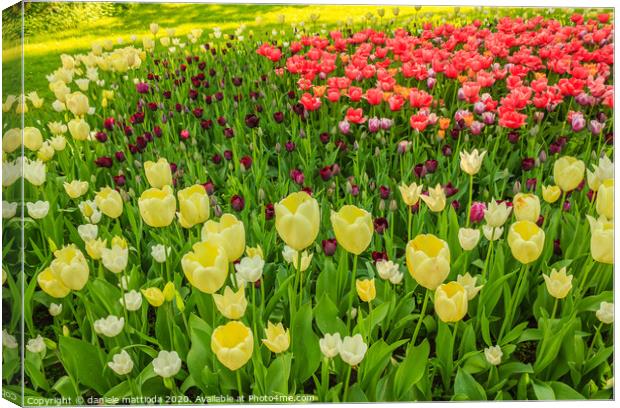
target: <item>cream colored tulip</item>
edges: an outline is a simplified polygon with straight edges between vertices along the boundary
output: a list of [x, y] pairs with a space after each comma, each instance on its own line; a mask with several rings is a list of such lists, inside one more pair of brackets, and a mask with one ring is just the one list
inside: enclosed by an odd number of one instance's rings
[[599, 216], [603, 216], [608, 219], [614, 219], [614, 179], [607, 179], [600, 184], [596, 197], [596, 210]]
[[460, 166], [463, 171], [471, 176], [472, 176], [478, 173], [482, 164], [484, 158], [486, 154], [486, 150], [479, 153], [477, 149], [474, 149], [470, 154], [465, 151], [460, 151]]
[[204, 223], [209, 218], [210, 210], [209, 198], [205, 188], [201, 185], [198, 184], [182, 190], [177, 193], [179, 204], [179, 210], [177, 216], [182, 227], [186, 228], [190, 228], [197, 224]]
[[210, 239], [193, 245], [192, 250], [182, 257], [181, 264], [184, 273], [191, 285], [203, 292], [211, 294], [215, 293], [223, 286], [228, 274], [228, 259], [225, 248], [215, 239]]
[[547, 290], [551, 296], [557, 299], [561, 299], [565, 298], [568, 294], [572, 287], [572, 280], [573, 276], [566, 273], [566, 269], [565, 267], [558, 270], [552, 269], [550, 275], [543, 274]]
[[423, 187], [423, 185], [418, 185], [414, 182], [407, 186], [404, 184], [399, 186], [399, 188], [402, 198], [406, 205], [413, 206], [417, 204], [420, 198]]
[[445, 208], [446, 204], [446, 196], [444, 191], [441, 185], [437, 184], [435, 188], [428, 188], [429, 195], [421, 195], [420, 197], [426, 204], [432, 212], [441, 212]]
[[496, 200], [492, 200], [484, 211], [484, 216], [485, 220], [490, 227], [496, 227], [494, 228], [502, 227], [505, 223], [512, 209], [503, 202], [500, 205]]
[[540, 256], [544, 247], [545, 235], [544, 231], [531, 221], [518, 221], [510, 226], [507, 241], [514, 257], [520, 262], [524, 264], [528, 264], [537, 260]]
[[544, 186], [542, 187], [542, 191], [543, 199], [548, 203], [553, 203], [557, 201], [560, 197], [561, 195], [561, 190], [559, 186], [554, 185], [552, 186]]
[[584, 162], [571, 156], [565, 156], [556, 160], [553, 168], [554, 182], [565, 192], [571, 191], [578, 187], [584, 177], [585, 167]]
[[613, 220], [608, 220], [604, 217], [600, 217], [596, 219], [588, 215], [586, 215], [590, 225], [591, 235], [591, 243], [590, 247], [592, 256], [595, 261], [607, 264], [613, 264], [614, 256], [614, 224]]
[[104, 187], [96, 194], [95, 199], [95, 203], [100, 211], [107, 216], [114, 219], [119, 217], [123, 211], [123, 201], [121, 196], [119, 192], [109, 187]]
[[513, 202], [513, 209], [515, 217], [518, 221], [527, 220], [536, 223], [540, 215], [540, 202], [539, 198], [535, 195], [530, 193], [519, 193], [515, 195]]
[[435, 290], [447, 277], [450, 271], [450, 251], [447, 243], [431, 234], [422, 234], [417, 236], [408, 243], [406, 247], [406, 257], [407, 267], [411, 276], [415, 279], [418, 284], [430, 290]]
[[232, 214], [222, 214], [219, 222], [212, 220], [207, 221], [203, 226], [201, 234], [203, 240], [208, 240], [219, 243], [225, 250], [229, 263], [238, 259], [243, 255], [245, 248], [245, 231], [243, 222], [239, 220]]
[[274, 205], [275, 215], [275, 223], [276, 229], [281, 239], [290, 247], [297, 251], [302, 251], [313, 243], [318, 235], [320, 223], [320, 212], [317, 200], [305, 192], [290, 193], [287, 197]]
[[242, 318], [246, 310], [248, 303], [245, 294], [245, 289], [244, 285], [240, 285], [239, 289], [235, 292], [228, 286], [224, 289], [224, 293], [222, 295], [215, 293], [213, 295], [213, 299], [218, 310], [225, 318], [232, 320], [237, 320]]
[[160, 189], [166, 186], [173, 186], [172, 175], [170, 165], [165, 158], [160, 158], [157, 162], [147, 161], [144, 164], [144, 168], [147, 179], [151, 187]]
[[171, 224], [174, 219], [176, 212], [176, 201], [171, 186], [165, 185], [162, 189], [152, 188], [144, 191], [141, 195], [138, 201], [138, 205], [142, 218], [146, 224], [152, 227], [157, 228], [165, 227]]
[[444, 322], [457, 322], [463, 319], [467, 312], [468, 308], [468, 296], [467, 292], [463, 286], [456, 282], [451, 282], [438, 286], [435, 292], [434, 303], [435, 310], [439, 318]]
[[374, 230], [371, 214], [362, 209], [352, 205], [344, 205], [338, 212], [332, 211], [330, 218], [338, 244], [347, 251], [353, 254], [358, 255], [365, 251], [371, 242]]
[[289, 349], [290, 345], [290, 334], [288, 329], [285, 329], [282, 323], [275, 325], [269, 320], [268, 326], [265, 330], [266, 338], [262, 339], [263, 344], [271, 351], [276, 354], [284, 352]]
[[480, 230], [476, 229], [468, 228], [460, 228], [458, 233], [458, 237], [460, 245], [463, 250], [468, 251], [473, 250], [477, 245], [480, 239], [481, 235]]
[[230, 370], [234, 371], [244, 366], [250, 359], [252, 355], [254, 344], [252, 331], [242, 323], [238, 321], [231, 321], [224, 325], [218, 327], [213, 331], [211, 339], [211, 348], [220, 362]]

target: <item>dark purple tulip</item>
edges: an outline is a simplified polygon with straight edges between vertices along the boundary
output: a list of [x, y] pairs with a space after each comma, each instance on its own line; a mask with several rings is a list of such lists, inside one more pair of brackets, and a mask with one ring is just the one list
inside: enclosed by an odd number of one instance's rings
[[265, 207], [265, 216], [266, 220], [270, 220], [274, 218], [275, 214], [274, 206], [272, 203], [268, 203]]
[[530, 157], [529, 157], [522, 159], [522, 170], [527, 171], [532, 170], [535, 166], [535, 159]]
[[287, 152], [291, 152], [294, 151], [296, 146], [294, 142], [290, 140], [285, 143], [285, 150], [286, 148]]
[[95, 136], [98, 141], [102, 143], [106, 142], [108, 138], [106, 133], [101, 131], [99, 132], [97, 132]]
[[447, 145], [443, 145], [441, 150], [442, 150], [443, 157], [444, 156], [448, 157], [452, 155], [452, 151], [451, 146], [446, 144]]
[[387, 252], [383, 251], [382, 252], [378, 251], [373, 251], [371, 255], [373, 259], [374, 262], [376, 263], [380, 261], [387, 261], [388, 259]]
[[104, 156], [102, 157], [100, 157], [95, 160], [95, 165], [98, 167], [108, 168], [112, 167], [113, 163], [112, 158]]
[[148, 92], [149, 90], [149, 85], [146, 83], [140, 82], [136, 84], [136, 89], [137, 93], [142, 94], [144, 94]]
[[218, 117], [217, 121], [220, 126], [225, 126], [227, 122], [226, 118], [222, 116]]
[[224, 129], [224, 136], [229, 139], [233, 137], [234, 137], [234, 132], [233, 128], [228, 128], [228, 127]]
[[537, 183], [537, 179], [535, 178], [530, 178], [526, 180], [526, 189], [529, 191], [533, 191], [536, 189]]
[[389, 198], [390, 196], [391, 191], [389, 187], [383, 185], [379, 187], [380, 195], [381, 198], [385, 200]]
[[246, 125], [250, 128], [256, 128], [259, 124], [259, 118], [254, 114], [249, 114], [245, 116], [245, 121]]
[[297, 184], [299, 185], [303, 185], [305, 178], [303, 172], [300, 170], [295, 168], [290, 171], [290, 176], [293, 181]]
[[539, 216], [536, 223], [539, 227], [543, 227], [542, 226], [544, 222], [544, 216], [540, 215]]
[[321, 176], [322, 180], [327, 181], [331, 179], [333, 175], [331, 166], [326, 166], [319, 170], [320, 178]]
[[221, 155], [216, 153], [212, 157], [212, 159], [211, 159], [214, 164], [219, 164], [221, 162], [222, 158], [222, 156]]
[[447, 184], [443, 186], [443, 189], [445, 193], [446, 197], [450, 197], [456, 194], [459, 190], [459, 189], [454, 187], [451, 182], [448, 182]]
[[104, 128], [111, 131], [112, 130], [113, 130], [115, 124], [115, 120], [113, 117], [109, 117], [104, 120]]
[[231, 199], [231, 206], [235, 211], [239, 212], [243, 210], [245, 206], [244, 198], [242, 196], [238, 195], [234, 195]]
[[231, 150], [228, 150], [224, 151], [224, 158], [229, 161], [232, 159], [233, 155], [232, 151]]
[[460, 210], [461, 206], [459, 201], [457, 200], [453, 200], [451, 203], [452, 206], [456, 213], [457, 212]]
[[124, 175], [120, 175], [116, 176], [113, 176], [114, 184], [120, 187], [124, 186], [126, 182], [126, 179]]
[[427, 171], [426, 167], [422, 164], [416, 164], [414, 168], [414, 174], [419, 178], [421, 178], [425, 176], [427, 172]]
[[320, 139], [323, 144], [327, 144], [329, 142], [330, 138], [330, 137], [329, 133], [325, 132], [324, 132], [319, 135], [319, 137]]
[[122, 151], [118, 151], [115, 153], [115, 157], [117, 161], [122, 162], [125, 160], [125, 155]]
[[378, 218], [376, 218], [373, 223], [375, 231], [379, 234], [382, 235], [384, 232], [388, 227], [388, 222], [386, 218], [382, 217]]
[[556, 256], [562, 256], [562, 250], [560, 244], [560, 239], [556, 239], [555, 241], [554, 239], [554, 249], [553, 251]]
[[155, 126], [153, 129], [153, 133], [158, 137], [161, 137], [163, 133], [161, 128], [159, 126]]
[[252, 164], [252, 159], [251, 157], [246, 155], [247, 156], [243, 156], [240, 160], [240, 163], [243, 169], [247, 170], [251, 168]]
[[274, 120], [278, 123], [282, 123], [284, 119], [284, 115], [283, 112], [275, 112], [273, 115]]
[[213, 125], [213, 121], [211, 119], [201, 120], [201, 128], [205, 130], [211, 129]]
[[208, 181], [202, 185], [204, 188], [208, 195], [212, 195], [214, 192], [215, 187], [213, 183], [214, 182]]
[[337, 249], [337, 240], [334, 238], [329, 238], [331, 239], [322, 240], [322, 247], [325, 255], [328, 256], [333, 256], [335, 253]]
[[435, 172], [437, 168], [438, 164], [437, 160], [431, 159], [428, 160], [427, 159], [424, 165], [424, 166], [427, 172], [427, 173], [431, 174]]

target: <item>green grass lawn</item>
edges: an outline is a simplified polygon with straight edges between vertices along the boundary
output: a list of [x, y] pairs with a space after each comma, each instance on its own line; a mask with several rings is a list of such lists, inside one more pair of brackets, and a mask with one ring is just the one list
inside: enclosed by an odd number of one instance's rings
[[[312, 6], [282, 5], [238, 5], [155, 3], [137, 3], [127, 10], [110, 17], [103, 17], [79, 27], [50, 33], [40, 33], [24, 38], [24, 57], [25, 93], [35, 90], [49, 101], [53, 98], [48, 88], [46, 76], [60, 66], [59, 56], [63, 53], [75, 54], [82, 52], [88, 52], [93, 42], [110, 39], [115, 42], [121, 37], [125, 44], [129, 43], [131, 35], [137, 35], [139, 39], [143, 36], [149, 34], [148, 27], [151, 22], [158, 23], [161, 28], [176, 28], [176, 35], [183, 35], [195, 28], [205, 29], [202, 39], [208, 41], [208, 30], [219, 26], [224, 33], [232, 33], [241, 24], [247, 24], [247, 31], [254, 30], [256, 35], [265, 36], [270, 34], [272, 30], [290, 27], [290, 23], [305, 22], [306, 26], [311, 26], [310, 16], [314, 14], [320, 15], [315, 27], [318, 32], [324, 24], [327, 29], [334, 28], [338, 21], [344, 21], [348, 18], [358, 21], [368, 13], [376, 14], [380, 7], [366, 6]], [[20, 94], [20, 61], [21, 47], [13, 41], [3, 46], [3, 80], [5, 85], [2, 91], [3, 101], [7, 94]], [[451, 22], [456, 22], [472, 11], [473, 7], [461, 7], [457, 15], [453, 7], [423, 7], [417, 11], [414, 7], [399, 7], [400, 11], [397, 20], [403, 22], [408, 19], [440, 21], [444, 19]], [[488, 13], [488, 17], [515, 13], [515, 9], [501, 8]], [[518, 14], [528, 13], [532, 15], [547, 9], [519, 9]], [[392, 7], [386, 7], [383, 21], [393, 18]], [[285, 15], [285, 24], [279, 24], [277, 18], [281, 15]], [[260, 14], [262, 21], [255, 21]]]

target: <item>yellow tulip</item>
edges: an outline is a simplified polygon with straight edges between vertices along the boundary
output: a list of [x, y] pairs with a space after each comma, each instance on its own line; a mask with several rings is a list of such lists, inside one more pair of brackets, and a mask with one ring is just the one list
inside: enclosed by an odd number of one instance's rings
[[225, 318], [232, 320], [237, 320], [242, 318], [244, 314], [248, 304], [245, 294], [245, 289], [244, 285], [240, 285], [236, 293], [228, 285], [224, 290], [223, 296], [214, 292], [213, 299], [218, 310]]
[[537, 222], [540, 215], [540, 202], [539, 198], [535, 195], [530, 193], [519, 193], [515, 195], [513, 202], [513, 211], [517, 220], [520, 221], [525, 220], [533, 222]]
[[559, 186], [554, 185], [552, 186], [544, 186], [542, 187], [542, 191], [543, 199], [548, 203], [553, 203], [559, 199], [561, 195], [561, 190]]
[[588, 215], [587, 218], [589, 222], [591, 231], [591, 255], [595, 261], [607, 264], [613, 264], [614, 256], [614, 224], [613, 220], [608, 220], [604, 217], [600, 217], [596, 219]]
[[285, 329], [282, 323], [275, 325], [269, 320], [267, 330], [265, 328], [266, 338], [261, 341], [266, 345], [268, 349], [274, 353], [281, 353], [289, 349], [290, 343], [290, 334], [288, 329]]
[[545, 234], [543, 230], [539, 228], [536, 224], [530, 221], [518, 221], [510, 226], [507, 240], [510, 248], [515, 259], [524, 264], [528, 264], [533, 262], [539, 258], [543, 249], [545, 238]]
[[65, 102], [68, 110], [72, 112], [76, 116], [83, 116], [88, 112], [89, 108], [89, 102], [88, 97], [81, 92], [77, 91], [66, 95], [65, 98]]
[[100, 211], [107, 216], [114, 219], [119, 217], [123, 211], [123, 201], [121, 196], [119, 192], [109, 187], [104, 187], [96, 194], [95, 199], [95, 203]]
[[78, 198], [83, 195], [88, 191], [89, 183], [86, 181], [74, 180], [70, 183], [64, 182], [63, 185], [65, 191], [70, 198], [74, 199]]
[[73, 290], [81, 290], [85, 285], [88, 280], [89, 274], [89, 266], [83, 254], [75, 245], [71, 244], [60, 249], [54, 252], [55, 259], [51, 262], [50, 267], [52, 274], [66, 287]]
[[138, 200], [138, 204], [141, 216], [147, 225], [157, 228], [161, 227], [165, 227], [171, 224], [174, 219], [176, 210], [176, 201], [171, 186], [165, 186], [161, 189], [153, 188], [144, 191]]
[[87, 122], [82, 119], [72, 119], [68, 124], [69, 131], [74, 140], [82, 141], [87, 140], [90, 133], [90, 127]]
[[571, 191], [578, 187], [578, 186], [584, 178], [585, 166], [584, 162], [568, 155], [560, 158], [554, 163], [553, 172], [555, 183], [565, 192]]
[[162, 292], [166, 301], [172, 301], [175, 297], [176, 291], [175, 286], [173, 282], [168, 282], [164, 287], [163, 292]]
[[252, 258], [256, 256], [261, 257], [259, 258], [264, 259], [264, 256], [263, 251], [260, 245], [255, 246], [257, 247], [246, 247], [245, 253], [246, 252], [246, 257]]
[[301, 251], [311, 245], [315, 240], [319, 232], [320, 218], [320, 212], [317, 200], [312, 197], [304, 191], [290, 194], [274, 206], [275, 214], [275, 223], [276, 229], [281, 239], [290, 247], [297, 251]]
[[444, 322], [457, 322], [463, 319], [468, 309], [468, 296], [464, 287], [456, 282], [450, 282], [446, 284], [443, 284], [437, 287], [434, 298], [434, 304], [435, 310], [439, 318]]
[[16, 150], [21, 146], [22, 140], [21, 130], [17, 128], [12, 128], [5, 133], [2, 138], [2, 150], [6, 153], [10, 153]]
[[147, 161], [144, 164], [144, 168], [147, 179], [152, 188], [161, 188], [167, 185], [170, 186], [173, 184], [171, 170], [170, 166], [168, 162], [165, 158], [160, 158], [157, 162]]
[[34, 127], [25, 127], [23, 133], [23, 142], [25, 147], [32, 151], [36, 151], [42, 146], [43, 140], [40, 130]]
[[599, 215], [604, 217], [608, 219], [614, 219], [614, 179], [607, 179], [600, 184], [598, 190], [596, 197], [596, 210]]
[[417, 204], [419, 200], [423, 187], [422, 185], [418, 185], [414, 182], [408, 186], [404, 184], [399, 187], [402, 198], [406, 205], [413, 206]]
[[470, 154], [465, 151], [460, 151], [460, 166], [463, 171], [471, 176], [472, 176], [478, 173], [482, 164], [484, 158], [486, 154], [486, 151], [479, 152], [475, 148]]
[[356, 287], [357, 293], [360, 299], [365, 302], [370, 302], [376, 298], [376, 293], [375, 282], [374, 278], [372, 279], [356, 279]]
[[107, 242], [105, 239], [93, 239], [85, 242], [85, 248], [87, 253], [92, 259], [96, 260], [101, 259], [103, 251], [106, 248]]
[[374, 228], [371, 215], [367, 211], [352, 205], [345, 205], [337, 212], [332, 211], [330, 218], [337, 241], [345, 250], [353, 254], [358, 255], [365, 251], [369, 245], [371, 241]]
[[204, 187], [198, 184], [182, 190], [177, 193], [179, 204], [179, 211], [177, 214], [181, 226], [185, 228], [190, 228], [197, 224], [206, 222], [209, 217], [210, 213], [209, 197]]
[[420, 198], [425, 202], [429, 209], [433, 212], [441, 212], [445, 208], [446, 204], [446, 196], [444, 191], [441, 185], [437, 184], [435, 188], [429, 188], [428, 191], [429, 195], [421, 195]]
[[153, 287], [148, 288], [140, 290], [150, 305], [154, 307], [160, 307], [164, 303], [165, 299], [163, 292], [159, 288]]
[[406, 251], [406, 259], [407, 267], [411, 276], [422, 286], [430, 290], [435, 290], [446, 278], [450, 271], [450, 250], [446, 242], [431, 234], [420, 234], [413, 239], [407, 244]]
[[37, 152], [37, 158], [42, 161], [46, 162], [52, 159], [55, 153], [54, 149], [49, 141], [45, 141]]
[[201, 233], [202, 240], [209, 240], [217, 243], [224, 248], [229, 262], [233, 262], [241, 257], [245, 249], [245, 231], [243, 223], [232, 214], [227, 213], [222, 215], [219, 222], [212, 220], [207, 221], [203, 226]]
[[40, 273], [37, 277], [37, 281], [41, 289], [46, 293], [51, 296], [55, 298], [63, 298], [69, 294], [71, 290], [63, 284], [61, 280], [52, 272], [51, 268], [48, 267]]
[[253, 350], [253, 335], [250, 329], [242, 323], [238, 321], [231, 321], [224, 325], [218, 327], [213, 331], [211, 339], [211, 348], [220, 362], [230, 370], [234, 371], [242, 367], [250, 360]]
[[557, 299], [561, 299], [565, 298], [568, 294], [572, 287], [572, 280], [573, 276], [566, 273], [566, 269], [565, 267], [558, 270], [552, 269], [550, 275], [543, 274], [547, 290], [551, 296]]
[[181, 261], [182, 268], [186, 277], [191, 285], [206, 293], [212, 294], [219, 290], [223, 285], [226, 279], [228, 272], [228, 259], [224, 247], [220, 245], [218, 241], [211, 239], [193, 245], [193, 250], [184, 255]]

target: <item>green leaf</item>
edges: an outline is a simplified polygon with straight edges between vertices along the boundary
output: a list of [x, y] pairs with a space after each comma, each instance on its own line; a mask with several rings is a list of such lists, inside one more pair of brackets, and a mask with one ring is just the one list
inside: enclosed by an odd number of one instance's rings
[[335, 304], [331, 300], [327, 294], [323, 294], [314, 309], [314, 314], [317, 325], [323, 334], [329, 334], [338, 333], [343, 337], [347, 331], [346, 326], [342, 320], [338, 316], [338, 310]]
[[209, 361], [212, 357], [212, 352], [210, 346], [210, 342], [212, 330], [207, 323], [194, 314], [190, 314], [189, 322], [191, 346], [187, 355], [187, 364], [189, 373], [194, 379], [197, 385], [203, 392], [207, 392], [207, 385], [203, 380], [203, 369], [208, 365]]
[[303, 383], [316, 371], [321, 361], [321, 354], [319, 346], [319, 340], [312, 328], [312, 311], [309, 303], [305, 303], [296, 313], [293, 327], [292, 340], [294, 353], [294, 360], [295, 374], [299, 382]]
[[462, 395], [466, 396], [469, 400], [476, 401], [486, 400], [487, 398], [484, 388], [468, 373], [459, 367], [456, 376], [454, 386], [454, 391], [455, 395]]
[[288, 394], [288, 382], [290, 374], [292, 357], [292, 353], [286, 353], [280, 355], [272, 362], [267, 371], [268, 384], [267, 391], [267, 395], [284, 395]]
[[92, 388], [102, 395], [111, 387], [110, 376], [103, 376], [104, 362], [104, 357], [99, 348], [83, 340], [62, 336], [59, 340], [59, 349], [61, 356], [61, 360], [67, 372], [75, 381]]
[[565, 383], [554, 381], [549, 382], [549, 383], [553, 389], [557, 400], [581, 400], [586, 398], [581, 394]]
[[412, 342], [408, 348], [406, 358], [401, 362], [396, 371], [394, 382], [394, 393], [396, 397], [401, 397], [415, 385], [421, 379], [424, 374], [430, 351], [430, 347], [429, 343], [426, 339], [418, 346], [413, 346]]

